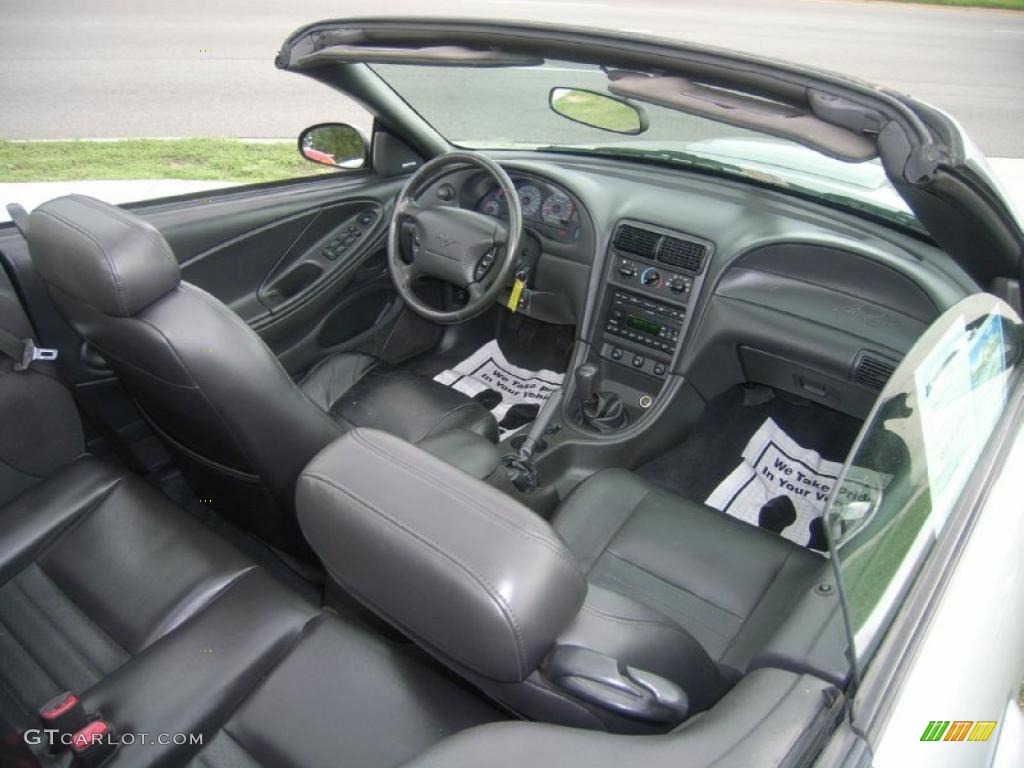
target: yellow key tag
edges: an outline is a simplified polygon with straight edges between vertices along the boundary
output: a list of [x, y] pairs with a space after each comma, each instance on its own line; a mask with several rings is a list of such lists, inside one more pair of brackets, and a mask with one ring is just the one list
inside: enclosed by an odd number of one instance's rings
[[521, 279], [517, 278], [512, 287], [507, 303], [507, 308], [514, 313], [517, 311], [522, 293], [526, 283]]

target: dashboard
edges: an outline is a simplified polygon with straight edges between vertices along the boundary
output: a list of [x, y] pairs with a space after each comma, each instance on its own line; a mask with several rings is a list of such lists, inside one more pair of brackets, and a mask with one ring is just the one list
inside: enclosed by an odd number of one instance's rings
[[[979, 287], [943, 252], [922, 238], [858, 215], [737, 180], [603, 158], [557, 157], [511, 152], [493, 154], [512, 177], [523, 211], [529, 278], [518, 311], [542, 321], [574, 326], [590, 360], [599, 362], [606, 381], [619, 381], [622, 395], [652, 402], [667, 385], [692, 387], [706, 400], [740, 382], [764, 383], [862, 418], [907, 349], [937, 315]], [[508, 215], [505, 197], [486, 173], [458, 170], [433, 183], [435, 201], [501, 218]]]

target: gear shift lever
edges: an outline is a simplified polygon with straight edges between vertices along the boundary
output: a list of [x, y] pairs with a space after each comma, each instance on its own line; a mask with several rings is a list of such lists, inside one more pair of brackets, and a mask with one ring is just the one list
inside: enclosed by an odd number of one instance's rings
[[598, 386], [599, 367], [592, 363], [585, 363], [574, 370], [576, 388], [579, 400], [579, 406], [576, 415], [581, 424], [599, 432], [612, 432], [625, 427], [629, 422], [629, 413], [619, 395], [609, 391], [599, 391]]

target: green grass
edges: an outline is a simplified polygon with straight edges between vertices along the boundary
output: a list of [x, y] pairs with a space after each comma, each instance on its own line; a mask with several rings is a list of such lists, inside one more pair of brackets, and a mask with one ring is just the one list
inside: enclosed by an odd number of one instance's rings
[[899, 2], [906, 3], [968, 7], [991, 8], [997, 9], [1020, 10], [1024, 10], [1024, 0], [881, 0], [887, 2]]
[[0, 140], [0, 182], [21, 182], [79, 180], [185, 179], [252, 183], [313, 175], [332, 171], [301, 158], [294, 143], [254, 143], [224, 138], [190, 138], [186, 139], [131, 139], [116, 141], [80, 141], [24, 142]]

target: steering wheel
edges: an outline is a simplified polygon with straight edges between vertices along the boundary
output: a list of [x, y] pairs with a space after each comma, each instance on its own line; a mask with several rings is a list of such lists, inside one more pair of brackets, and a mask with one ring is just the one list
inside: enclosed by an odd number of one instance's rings
[[[442, 324], [457, 323], [480, 314], [492, 304], [512, 273], [522, 234], [522, 210], [514, 184], [504, 169], [489, 157], [476, 152], [456, 151], [439, 156], [420, 167], [399, 193], [391, 219], [388, 240], [388, 266], [398, 293], [412, 310], [423, 317]], [[491, 176], [504, 194], [508, 210], [507, 223], [486, 214], [446, 205], [424, 205], [417, 197], [445, 171], [468, 166], [480, 168]], [[433, 277], [468, 291], [468, 303], [460, 309], [449, 311], [438, 310], [423, 302], [412, 290], [413, 281], [421, 277]], [[411, 234], [411, 253], [403, 253], [402, 242], [409, 237], [405, 233]]]

